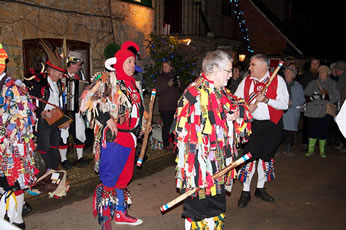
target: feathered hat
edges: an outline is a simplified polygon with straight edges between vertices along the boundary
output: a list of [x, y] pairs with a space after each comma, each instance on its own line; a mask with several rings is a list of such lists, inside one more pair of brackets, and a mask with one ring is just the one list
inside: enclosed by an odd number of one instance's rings
[[56, 70], [64, 73], [65, 71], [66, 66], [65, 63], [63, 56], [62, 58], [61, 56], [56, 48], [55, 49], [47, 42], [41, 39], [40, 40], [40, 45], [41, 47], [47, 55], [48, 59], [48, 60], [46, 63], [48, 66]]

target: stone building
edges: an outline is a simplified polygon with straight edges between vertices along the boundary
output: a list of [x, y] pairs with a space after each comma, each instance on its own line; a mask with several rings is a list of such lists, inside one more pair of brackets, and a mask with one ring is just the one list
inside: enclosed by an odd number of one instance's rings
[[[0, 0], [0, 40], [9, 54], [8, 74], [20, 78], [28, 72], [30, 68], [37, 66], [40, 62], [44, 62], [44, 58], [37, 44], [40, 38], [48, 39], [54, 45], [62, 47], [63, 38], [66, 38], [69, 49], [82, 51], [85, 59], [84, 72], [87, 77], [103, 69], [105, 47], [112, 42], [119, 44], [127, 40], [132, 40], [140, 46], [142, 59], [138, 65], [143, 66], [151, 61], [146, 46], [147, 36], [152, 33], [161, 36], [173, 35], [185, 43], [190, 39], [193, 49], [180, 49], [188, 56], [197, 56], [201, 59], [209, 49], [222, 49], [227, 51], [237, 60], [237, 55], [248, 42], [244, 38], [244, 28], [238, 28], [242, 23], [234, 12], [237, 2], [244, 13], [243, 18], [246, 22], [251, 47], [254, 51], [277, 57], [286, 55], [288, 48], [302, 56], [301, 52], [272, 18], [266, 16], [268, 11], [277, 16], [278, 21], [285, 21], [284, 15], [288, 14], [287, 6], [291, 0], [198, 0], [58, 0], [33, 0], [29, 1], [19, 0]], [[258, 7], [260, 2], [263, 7]], [[271, 7], [275, 2], [275, 8]], [[248, 56], [252, 54], [248, 52]]]
[[35, 56], [39, 56], [38, 43], [39, 38], [50, 39], [48, 40], [54, 44], [61, 47], [63, 39], [67, 38], [67, 44], [70, 50], [78, 50], [82, 52], [86, 60], [84, 66], [87, 77], [96, 71], [103, 70], [104, 57], [103, 53], [106, 46], [112, 42], [119, 44], [127, 40], [132, 40], [138, 43], [142, 51], [143, 57], [148, 56], [145, 52], [144, 45], [145, 37], [153, 31], [153, 19], [154, 11], [151, 5], [151, 1], [138, 1], [96, 0], [78, 0], [72, 1], [68, 0], [12, 1], [6, 1], [0, 0], [0, 42], [2, 42], [9, 55], [9, 60], [7, 72], [11, 75], [18, 78], [22, 77], [33, 65], [35, 61], [43, 61], [41, 60], [35, 60]]

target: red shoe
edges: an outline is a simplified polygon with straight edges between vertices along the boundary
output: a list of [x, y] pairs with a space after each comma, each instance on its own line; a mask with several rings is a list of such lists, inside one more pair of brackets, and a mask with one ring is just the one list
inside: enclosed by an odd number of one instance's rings
[[132, 225], [133, 226], [139, 225], [143, 223], [143, 220], [136, 218], [124, 213], [125, 212], [120, 211], [116, 211], [114, 219], [116, 224]]

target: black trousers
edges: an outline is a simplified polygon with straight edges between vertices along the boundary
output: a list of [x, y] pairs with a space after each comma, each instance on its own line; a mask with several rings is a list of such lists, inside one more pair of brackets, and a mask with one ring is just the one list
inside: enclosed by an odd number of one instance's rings
[[41, 155], [44, 160], [46, 165], [48, 169], [57, 169], [60, 158], [58, 147], [60, 140], [60, 133], [58, 127], [53, 125], [52, 126], [48, 125], [47, 121], [44, 119], [40, 117], [38, 122], [37, 133], [37, 147], [38, 151]]
[[183, 214], [182, 214], [185, 218], [187, 217], [192, 219], [195, 221], [199, 221], [208, 218], [220, 215], [220, 214], [225, 212], [226, 208], [226, 193], [223, 185], [222, 188], [222, 194], [219, 194], [215, 196], [207, 196], [203, 199], [199, 199], [198, 197], [193, 197], [195, 198], [190, 197], [186, 198], [183, 203], [184, 209]]
[[308, 120], [308, 137], [311, 138], [315, 138], [325, 140], [327, 139], [329, 132], [329, 127], [333, 120], [333, 117], [329, 115], [325, 115], [324, 117], [320, 118], [307, 118]]
[[279, 146], [282, 140], [283, 123], [283, 119], [281, 118], [277, 125], [269, 120], [254, 120], [252, 123], [252, 133], [250, 137], [249, 142], [245, 144], [244, 149], [244, 153], [250, 152], [252, 155], [252, 160], [256, 160], [259, 158], [265, 161], [269, 161], [273, 157]]
[[170, 129], [173, 122], [175, 111], [160, 111], [161, 117], [163, 122], [162, 133], [163, 145], [165, 146], [169, 146], [169, 142], [170, 132], [171, 134]]

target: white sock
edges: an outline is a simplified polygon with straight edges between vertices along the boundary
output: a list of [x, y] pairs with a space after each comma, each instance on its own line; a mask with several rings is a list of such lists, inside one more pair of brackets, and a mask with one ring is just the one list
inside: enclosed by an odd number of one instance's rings
[[15, 218], [14, 218], [13, 222], [19, 224], [23, 223], [24, 221], [22, 217], [22, 213], [24, 202], [24, 193], [20, 194], [22, 195], [18, 195], [16, 196], [17, 204], [17, 210], [18, 216]]
[[209, 217], [211, 218], [207, 218], [203, 219], [207, 222], [208, 229], [215, 229], [215, 224], [214, 217]]
[[259, 160], [257, 169], [258, 175], [257, 188], [264, 188], [264, 185], [266, 181], [265, 173], [263, 167], [263, 162], [260, 158]]
[[77, 156], [78, 160], [83, 157], [83, 148], [76, 148]]
[[190, 230], [191, 228], [191, 222], [186, 219], [188, 218], [185, 218], [185, 230]]
[[243, 183], [243, 191], [250, 192], [251, 182], [253, 176], [256, 170], [255, 171], [256, 161], [252, 162], [254, 163], [252, 170], [248, 176], [248, 180], [247, 178], [246, 182]]
[[67, 149], [59, 149], [60, 156], [61, 158], [61, 162], [65, 162], [63, 161], [67, 160], [66, 154], [67, 156], [67, 150], [69, 149], [65, 148]]

